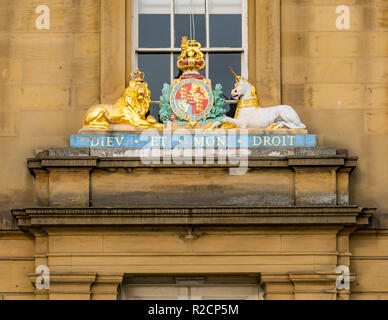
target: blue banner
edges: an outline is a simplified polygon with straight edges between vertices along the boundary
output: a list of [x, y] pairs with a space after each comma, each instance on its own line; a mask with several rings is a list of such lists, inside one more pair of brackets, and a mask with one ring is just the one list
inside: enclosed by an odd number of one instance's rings
[[165, 135], [161, 134], [110, 134], [106, 135], [72, 135], [70, 138], [70, 147], [95, 148], [124, 148], [131, 149], [154, 148], [239, 148], [286, 147], [312, 147], [316, 146], [316, 135], [306, 134], [250, 134], [248, 135], [240, 134], [169, 134]]

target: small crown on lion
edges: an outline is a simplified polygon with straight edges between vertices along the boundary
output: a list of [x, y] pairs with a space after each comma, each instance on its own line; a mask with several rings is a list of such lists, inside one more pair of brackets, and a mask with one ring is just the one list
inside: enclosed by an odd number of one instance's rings
[[144, 74], [145, 73], [141, 72], [138, 68], [136, 72], [132, 72], [131, 75], [132, 81], [137, 81], [141, 82], [144, 81]]

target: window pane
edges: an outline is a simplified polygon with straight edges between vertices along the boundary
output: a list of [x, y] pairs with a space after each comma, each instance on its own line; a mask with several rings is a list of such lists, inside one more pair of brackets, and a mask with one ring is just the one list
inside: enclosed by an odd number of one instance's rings
[[209, 2], [209, 13], [212, 14], [242, 14], [242, 0], [208, 0]]
[[[175, 14], [175, 43], [175, 47], [179, 48], [181, 44], [181, 38], [186, 35], [190, 40], [190, 15], [186, 14]], [[206, 47], [206, 20], [205, 15], [195, 14], [194, 16], [193, 14], [194, 22], [191, 27], [192, 31], [192, 40], [196, 40], [201, 43], [202, 47]]]
[[209, 55], [209, 75], [212, 82], [213, 89], [217, 83], [222, 84], [223, 90], [224, 95], [230, 99], [231, 97], [231, 91], [234, 87], [235, 79], [232, 73], [230, 72], [229, 67], [233, 69], [236, 74], [241, 75], [241, 53], [214, 53]]
[[210, 47], [242, 47], [242, 16], [234, 14], [211, 14], [209, 18], [210, 38]]
[[173, 58], [174, 64], [174, 75], [173, 73], [174, 79], [177, 78], [178, 78], [179, 72], [177, 65], [177, 59], [179, 55], [178, 54], [174, 54], [174, 60]]
[[139, 47], [144, 48], [163, 48], [170, 47], [170, 15], [166, 14], [139, 14]]
[[[182, 37], [186, 35], [189, 39], [191, 38], [200, 42], [204, 48], [206, 45], [206, 28], [205, 5], [205, 0], [174, 0], [175, 7], [174, 5], [175, 17], [174, 15], [175, 23], [175, 47], [180, 47]], [[192, 20], [190, 20], [190, 14], [194, 15]], [[191, 35], [189, 34], [191, 29]]]
[[242, 0], [208, 0], [209, 2], [210, 46], [213, 47], [242, 47]]
[[175, 0], [175, 5], [174, 9], [176, 14], [205, 14], [205, 0]]
[[[145, 73], [145, 80], [148, 84], [149, 88], [151, 91], [152, 100], [160, 100], [161, 92], [164, 83], [170, 83], [170, 54], [138, 54], [138, 66], [141, 71]], [[157, 120], [159, 110], [158, 105], [154, 105], [156, 106], [151, 106], [151, 113]]]
[[[159, 113], [160, 105], [158, 104], [152, 104], [150, 105], [149, 114], [152, 115], [157, 121], [158, 123], [159, 121]], [[159, 98], [158, 99], [159, 101]]]
[[146, 48], [154, 48], [161, 47], [163, 48], [170, 47], [170, 11], [171, 9], [170, 0], [139, 0], [139, 27], [138, 25], [139, 33], [139, 41], [138, 46]]
[[142, 14], [170, 14], [170, 0], [138, 0], [139, 6], [139, 13]]

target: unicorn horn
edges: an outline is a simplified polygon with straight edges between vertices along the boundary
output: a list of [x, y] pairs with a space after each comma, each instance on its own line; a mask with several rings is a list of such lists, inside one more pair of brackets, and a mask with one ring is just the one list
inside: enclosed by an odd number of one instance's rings
[[236, 79], [236, 81], [238, 81], [242, 78], [236, 75], [236, 74], [230, 66], [229, 68], [230, 70], [233, 74]]

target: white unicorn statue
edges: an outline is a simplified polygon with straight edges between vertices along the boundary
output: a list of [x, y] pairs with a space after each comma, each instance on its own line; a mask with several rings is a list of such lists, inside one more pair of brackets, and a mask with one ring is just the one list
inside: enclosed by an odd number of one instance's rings
[[[232, 69], [230, 68], [236, 79], [236, 83], [234, 88], [231, 92], [233, 99], [237, 100], [237, 106], [234, 119], [224, 115], [222, 127], [228, 128], [228, 124], [232, 124], [234, 127], [245, 128], [268, 129], [305, 129], [306, 127], [301, 121], [296, 111], [290, 105], [282, 105], [264, 108], [260, 107], [256, 93], [256, 89], [248, 80], [236, 75]], [[216, 122], [212, 127], [217, 127], [222, 123]]]

